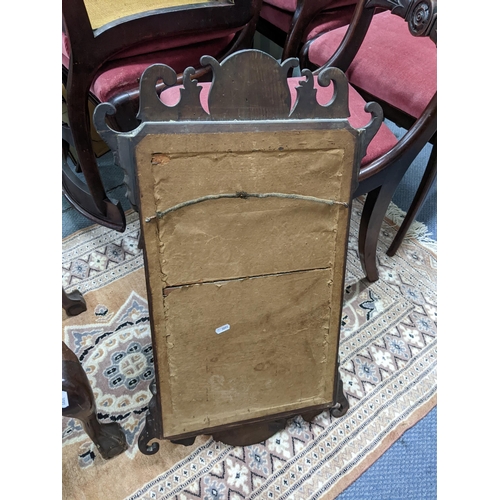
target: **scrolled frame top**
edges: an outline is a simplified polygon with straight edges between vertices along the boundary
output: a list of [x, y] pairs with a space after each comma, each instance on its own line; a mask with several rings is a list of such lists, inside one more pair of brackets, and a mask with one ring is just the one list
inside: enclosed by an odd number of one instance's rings
[[[304, 68], [301, 73], [305, 79], [298, 82], [296, 99], [292, 108], [292, 98], [288, 81], [290, 70], [300, 64], [297, 58], [290, 58], [281, 63], [267, 53], [253, 49], [248, 49], [233, 54], [220, 63], [212, 56], [202, 56], [200, 63], [211, 67], [213, 76], [208, 95], [208, 113], [203, 107], [200, 98], [202, 88], [196, 79], [192, 79], [195, 69], [189, 66], [184, 72], [179, 102], [171, 106], [164, 104], [157, 93], [157, 83], [162, 80], [167, 88], [177, 86], [177, 73], [170, 67], [163, 64], [154, 64], [145, 70], [140, 80], [140, 103], [137, 117], [142, 121], [140, 127], [147, 123], [170, 122], [235, 122], [291, 120], [334, 120], [345, 122], [342, 126], [352, 129], [347, 120], [350, 115], [348, 98], [350, 90], [346, 76], [340, 69], [333, 67], [323, 69], [317, 76], [318, 86], [327, 87], [333, 82], [334, 90], [331, 100], [326, 105], [318, 104], [312, 71]], [[116, 109], [109, 103], [100, 103], [93, 114], [96, 129], [112, 150], [116, 150], [116, 140], [119, 135], [128, 134], [115, 131], [108, 126], [105, 115], [113, 115]], [[383, 120], [382, 110], [376, 102], [366, 104], [365, 111], [371, 114], [371, 120], [362, 128], [365, 132], [362, 142], [362, 150], [366, 151], [367, 146], [378, 130]]]
[[303, 70], [302, 74], [306, 79], [300, 83], [295, 106], [291, 109], [292, 100], [287, 81], [290, 70], [298, 65], [298, 59], [294, 58], [286, 60], [281, 63], [268, 54], [258, 50], [251, 49], [238, 52], [230, 56], [220, 63], [212, 56], [203, 56], [200, 61], [202, 65], [211, 67], [213, 76], [208, 97], [208, 113], [202, 109], [199, 97], [201, 89], [196, 80], [192, 80], [193, 68], [187, 68], [184, 73], [183, 84], [180, 101], [175, 106], [167, 106], [159, 101], [155, 87], [158, 81], [162, 79], [167, 87], [175, 85], [176, 73], [166, 65], [153, 65], [144, 72], [141, 81], [140, 108], [138, 118], [143, 121], [175, 120], [180, 121], [206, 120], [213, 121], [242, 120], [265, 120], [331, 118], [345, 119], [349, 116], [347, 79], [344, 74], [336, 68], [329, 68], [322, 73], [318, 80], [319, 85], [328, 86], [333, 80], [336, 90], [335, 95], [329, 103], [324, 106], [317, 103], [313, 86], [313, 78], [310, 70]]
[[[250, 49], [235, 53], [220, 63], [211, 56], [201, 57], [201, 64], [211, 67], [213, 75], [208, 97], [208, 114], [203, 107], [200, 100], [201, 87], [193, 77], [194, 68], [187, 68], [184, 72], [179, 102], [172, 106], [168, 106], [161, 101], [157, 94], [156, 85], [161, 80], [167, 88], [177, 85], [177, 76], [174, 70], [167, 65], [159, 64], [152, 65], [144, 71], [140, 84], [140, 105], [137, 117], [143, 122], [174, 121], [229, 121], [328, 119], [346, 120], [349, 116], [348, 93], [348, 84], [344, 73], [337, 68], [327, 68], [318, 75], [318, 85], [326, 87], [334, 83], [334, 93], [332, 99], [325, 106], [317, 102], [313, 76], [310, 70], [302, 70], [303, 81], [299, 81], [296, 100], [292, 109], [292, 99], [287, 80], [291, 69], [299, 64], [296, 58], [287, 59], [281, 63], [268, 54], [258, 50]], [[94, 119], [98, 131], [105, 133], [107, 128], [104, 123], [105, 114], [113, 114], [114, 110], [109, 104], [103, 103], [97, 107]]]

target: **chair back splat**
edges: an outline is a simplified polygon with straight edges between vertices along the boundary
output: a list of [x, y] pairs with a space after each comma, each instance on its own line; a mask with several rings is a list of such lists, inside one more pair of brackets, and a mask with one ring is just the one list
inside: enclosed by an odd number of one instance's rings
[[[202, 56], [201, 64], [211, 67], [212, 83], [192, 80], [193, 67], [185, 70], [183, 86], [176, 86], [176, 71], [165, 65], [153, 65], [142, 75], [140, 87], [140, 127], [125, 133], [113, 130], [106, 119], [115, 111], [110, 103], [99, 104], [94, 114], [95, 126], [127, 171], [129, 194], [139, 211], [144, 251], [156, 377], [151, 389], [153, 396], [138, 448], [146, 454], [156, 453], [160, 445], [152, 439], [164, 439], [188, 445], [201, 433], [229, 444], [243, 446], [263, 441], [285, 427], [287, 419], [298, 414], [309, 420], [328, 407], [338, 417], [349, 409], [338, 371], [338, 351], [351, 201], [356, 185], [360, 162], [382, 122], [382, 110], [376, 103], [369, 104], [367, 119], [358, 129], [349, 124], [349, 90], [344, 73], [329, 67], [316, 78], [306, 69], [300, 82], [287, 79], [288, 71], [299, 63], [295, 58], [280, 62], [257, 49], [236, 52], [219, 63], [213, 56]], [[316, 84], [336, 91], [321, 105], [316, 99]], [[154, 88], [160, 79], [168, 86], [159, 99]]]

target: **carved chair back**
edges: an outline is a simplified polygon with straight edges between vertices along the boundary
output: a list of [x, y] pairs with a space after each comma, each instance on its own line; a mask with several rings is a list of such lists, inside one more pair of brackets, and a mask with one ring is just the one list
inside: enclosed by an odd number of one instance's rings
[[[217, 57], [248, 46], [253, 37], [261, 0], [209, 0], [201, 3], [197, 0], [149, 0], [145, 2], [129, 2], [117, 8], [116, 2], [102, 2], [94, 0], [63, 0], [63, 83], [65, 87], [68, 122], [63, 128], [63, 192], [71, 203], [81, 212], [93, 221], [120, 231], [125, 229], [125, 219], [120, 204], [108, 198], [101, 179], [92, 147], [88, 106], [89, 95], [96, 103], [103, 100], [112, 100], [118, 110], [113, 122], [122, 130], [134, 128], [137, 124], [136, 114], [138, 105], [138, 81], [144, 68], [155, 62], [166, 60], [183, 61], [181, 71], [189, 60], [191, 65], [206, 51]], [[69, 145], [73, 146], [84, 180], [79, 177], [67, 161]], [[98, 87], [96, 82], [107, 74], [106, 85]], [[130, 78], [130, 71], [137, 72], [137, 78]], [[144, 65], [143, 59], [150, 62]]]
[[422, 149], [430, 142], [433, 147], [423, 178], [407, 216], [387, 253], [394, 255], [425, 197], [437, 174], [437, 52], [437, 0], [358, 0], [350, 26], [322, 32], [304, 45], [301, 55], [302, 64], [318, 73], [326, 67], [338, 67], [345, 72], [351, 85], [368, 101], [376, 101], [382, 106], [385, 117], [407, 130], [395, 146], [369, 163], [362, 165], [359, 177], [360, 183], [356, 195], [368, 194], [362, 225], [360, 240], [373, 241], [360, 249], [360, 254], [370, 253], [373, 265], [371, 275], [375, 276], [373, 244], [375, 232], [402, 177]]

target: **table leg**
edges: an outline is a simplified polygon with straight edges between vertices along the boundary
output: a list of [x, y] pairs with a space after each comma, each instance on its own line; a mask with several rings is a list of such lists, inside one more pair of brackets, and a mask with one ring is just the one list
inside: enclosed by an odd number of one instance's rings
[[62, 383], [63, 399], [62, 416], [71, 417], [81, 421], [86, 432], [95, 444], [103, 458], [108, 459], [115, 457], [127, 449], [127, 444], [124, 432], [120, 425], [115, 422], [104, 424], [99, 422], [97, 418], [95, 399], [87, 376], [76, 355], [62, 341]]

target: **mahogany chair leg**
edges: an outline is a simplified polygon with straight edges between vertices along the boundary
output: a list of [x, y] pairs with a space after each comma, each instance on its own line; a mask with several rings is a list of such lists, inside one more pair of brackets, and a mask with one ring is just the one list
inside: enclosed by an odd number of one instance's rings
[[[62, 157], [62, 192], [71, 205], [83, 215], [93, 222], [118, 231], [123, 232], [126, 226], [125, 215], [122, 206], [118, 201], [110, 199], [104, 193], [101, 197], [101, 202], [96, 205], [95, 198], [92, 193], [92, 189], [76, 175], [67, 162], [69, 145], [63, 139]], [[100, 179], [96, 177], [94, 182], [101, 183]], [[92, 162], [96, 163], [95, 157], [93, 158]], [[81, 161], [79, 165], [83, 168]]]
[[70, 128], [67, 124], [63, 123], [62, 126], [63, 153], [63, 162], [65, 157], [70, 159], [74, 166], [76, 173], [81, 173], [81, 168], [78, 160], [73, 154], [70, 148], [72, 145], [74, 148], [74, 142]]
[[75, 316], [87, 310], [86, 302], [82, 294], [79, 290], [75, 290], [69, 293], [66, 292], [63, 286], [62, 291], [62, 307], [66, 312], [70, 316]]
[[386, 253], [389, 256], [394, 256], [401, 244], [410, 226], [414, 220], [423, 204], [430, 189], [437, 175], [437, 144], [434, 145], [425, 171], [414, 198], [410, 207], [395, 237]]
[[[124, 232], [126, 225], [125, 214], [119, 202], [108, 197], [101, 178], [96, 158], [93, 149], [90, 127], [90, 116], [88, 104], [88, 97], [93, 75], [88, 73], [87, 69], [78, 67], [67, 75], [63, 72], [63, 82], [66, 86], [66, 105], [68, 120], [68, 126], [63, 128], [62, 153], [62, 183], [63, 193], [68, 200], [78, 211], [91, 220], [96, 223], [117, 231]], [[67, 162], [70, 143], [74, 146], [81, 171], [83, 175], [79, 177]]]
[[362, 267], [368, 281], [373, 282], [379, 280], [379, 275], [377, 267], [376, 253], [379, 236], [384, 218], [396, 188], [404, 173], [396, 173], [395, 171], [394, 175], [388, 176], [387, 181], [381, 186], [374, 189], [367, 194], [362, 213], [361, 218], [358, 239], [358, 247], [359, 255]]
[[104, 459], [110, 459], [120, 454], [128, 448], [124, 432], [119, 424], [115, 422], [106, 424], [100, 423], [97, 418], [94, 395], [86, 374], [75, 354], [62, 341], [62, 383], [63, 399], [62, 416], [71, 417], [81, 421], [86, 432], [95, 444]]

